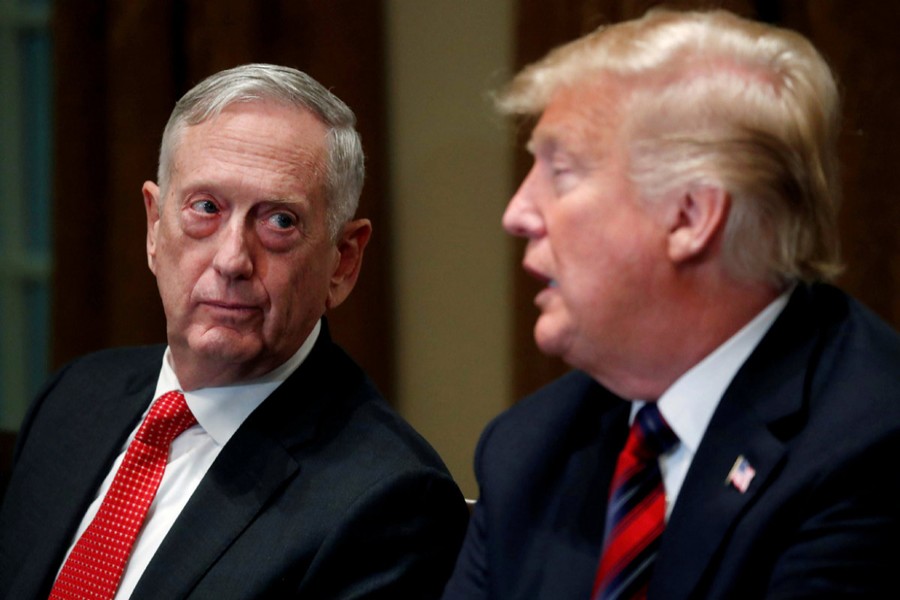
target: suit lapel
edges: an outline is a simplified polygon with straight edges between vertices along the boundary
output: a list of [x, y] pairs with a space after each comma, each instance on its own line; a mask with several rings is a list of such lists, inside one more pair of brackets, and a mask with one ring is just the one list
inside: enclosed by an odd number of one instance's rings
[[195, 492], [150, 562], [133, 594], [132, 598], [180, 598], [185, 596], [254, 519], [276, 491], [299, 471], [299, 465], [287, 451], [271, 437], [250, 424], [250, 428], [243, 426], [228, 443]]
[[[728, 536], [735, 522], [765, 486], [768, 479], [776, 473], [785, 451], [782, 442], [769, 433], [768, 428], [751, 414], [724, 414], [720, 419], [718, 412], [708, 430], [716, 433], [712, 436], [705, 436], [683, 485], [664, 535], [651, 587], [650, 597], [674, 599], [688, 598], [719, 548]], [[725, 480], [738, 456], [743, 456], [756, 471], [748, 489], [743, 494]]]
[[250, 524], [285, 483], [299, 473], [301, 466], [294, 454], [295, 449], [314, 438], [321, 411], [327, 405], [327, 382], [333, 370], [329, 354], [333, 348], [327, 329], [323, 327], [320, 337], [310, 355], [298, 369], [251, 414], [225, 446], [192, 496], [152, 559], [132, 595], [133, 600], [186, 597], [207, 572]]
[[[73, 461], [79, 463], [68, 468], [60, 468], [57, 480], [59, 484], [52, 493], [70, 500], [57, 505], [71, 512], [61, 518], [76, 528], [88, 506], [94, 499], [97, 491], [132, 429], [136, 426], [140, 416], [149, 403], [153, 391], [148, 388], [137, 392], [120, 394], [112, 393], [102, 399], [95, 396], [98, 406], [98, 410], [81, 414], [70, 421], [71, 430], [81, 434], [72, 436], [72, 442], [68, 447], [68, 457], [60, 457], [60, 461]], [[71, 541], [74, 530], [66, 532], [64, 543]], [[71, 498], [77, 498], [77, 502], [72, 502]]]
[[[17, 597], [46, 596], [83, 516], [131, 431], [150, 402], [153, 389], [153, 377], [142, 373], [116, 386], [114, 377], [106, 378], [99, 376], [102, 381], [78, 382], [80, 400], [70, 389], [55, 391], [52, 399], [42, 406], [41, 432], [34, 431], [33, 435], [53, 435], [54, 443], [35, 441], [36, 446], [59, 448], [59, 453], [47, 459], [40, 469], [54, 485], [44, 488], [38, 502], [52, 508], [45, 512], [47, 519], [38, 530], [26, 550], [30, 556], [23, 563], [27, 567], [16, 577], [19, 583], [32, 582], [41, 591], [23, 591]], [[159, 354], [155, 353], [153, 359], [158, 361]]]
[[[591, 429], [591, 442], [572, 454], [557, 495], [559, 507], [552, 513], [555, 521], [551, 528], [557, 535], [550, 538], [546, 547], [533, 554], [535, 561], [532, 571], [541, 578], [546, 590], [536, 585], [522, 587], [522, 597], [545, 597], [534, 592], [536, 588], [547, 592], [546, 597], [572, 598], [587, 597], [601, 558], [609, 491], [618, 456], [625, 444], [631, 403], [610, 396], [602, 398], [590, 398], [591, 410], [579, 416], [581, 422], [576, 429]], [[599, 417], [594, 413], [600, 405], [604, 407]]]
[[[650, 590], [650, 597], [678, 600], [692, 595], [718, 551], [727, 540], [741, 516], [776, 476], [786, 453], [785, 442], [792, 436], [794, 425], [800, 422], [805, 401], [804, 389], [807, 369], [817, 349], [818, 342], [808, 310], [808, 291], [801, 287], [795, 293], [790, 303], [727, 389], [706, 431], [686, 477], [664, 535]], [[742, 493], [726, 479], [739, 456], [743, 456], [756, 472], [747, 490]]]
[[[529, 456], [540, 456], [540, 463], [532, 463], [528, 470], [516, 471], [517, 477], [523, 479], [520, 497], [509, 506], [486, 508], [488, 516], [498, 510], [498, 539], [493, 544], [493, 552], [505, 558], [498, 570], [495, 594], [503, 598], [588, 598], [600, 557], [608, 492], [617, 457], [627, 438], [630, 403], [615, 396], [584, 373], [572, 372], [521, 403], [535, 403], [529, 413], [543, 433], [527, 443]], [[505, 469], [503, 460], [483, 467]]]

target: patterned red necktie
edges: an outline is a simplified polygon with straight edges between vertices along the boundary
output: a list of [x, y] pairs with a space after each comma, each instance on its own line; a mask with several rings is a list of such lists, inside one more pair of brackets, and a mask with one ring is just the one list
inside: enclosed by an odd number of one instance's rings
[[646, 598], [648, 585], [658, 549], [660, 537], [665, 527], [665, 495], [657, 458], [676, 444], [678, 439], [665, 422], [655, 403], [647, 403], [637, 414], [624, 448], [619, 456], [612, 482], [606, 524], [604, 549], [595, 580], [592, 598], [596, 600], [629, 599]]
[[73, 548], [58, 576], [50, 595], [50, 599], [113, 598], [133, 546], [157, 490], [167, 463], [170, 444], [177, 436], [196, 423], [181, 392], [173, 391], [160, 396], [154, 403], [134, 439], [128, 447], [124, 458], [96, 515]]

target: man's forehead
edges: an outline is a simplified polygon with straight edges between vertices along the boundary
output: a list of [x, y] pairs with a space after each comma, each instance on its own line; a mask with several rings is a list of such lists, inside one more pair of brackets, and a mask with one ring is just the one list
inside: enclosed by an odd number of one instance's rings
[[185, 126], [175, 146], [176, 160], [188, 157], [196, 148], [186, 149], [190, 146], [202, 146], [209, 152], [229, 152], [270, 155], [272, 159], [288, 163], [295, 163], [305, 168], [319, 163], [327, 151], [328, 128], [311, 111], [269, 103], [256, 102], [229, 105], [219, 113], [194, 125]]
[[553, 151], [559, 149], [567, 149], [574, 152], [596, 146], [597, 141], [609, 140], [618, 129], [618, 99], [606, 88], [593, 85], [583, 85], [557, 91], [546, 106], [532, 132], [526, 147], [532, 153]]
[[251, 101], [230, 103], [217, 112], [199, 122], [185, 125], [184, 131], [207, 137], [220, 138], [237, 134], [244, 136], [249, 141], [257, 140], [263, 143], [280, 143], [290, 145], [296, 144], [302, 147], [317, 148], [325, 148], [329, 128], [316, 114], [308, 109], [272, 100], [260, 99]]
[[547, 153], [553, 152], [562, 147], [565, 148], [575, 145], [578, 135], [577, 128], [567, 124], [558, 122], [552, 123], [545, 123], [540, 120], [533, 130], [529, 139], [526, 145], [527, 150], [532, 154]]

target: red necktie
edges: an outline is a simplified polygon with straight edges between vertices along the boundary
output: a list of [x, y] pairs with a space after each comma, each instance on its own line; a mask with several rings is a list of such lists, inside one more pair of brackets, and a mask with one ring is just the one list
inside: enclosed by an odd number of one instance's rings
[[670, 449], [678, 440], [662, 417], [655, 403], [647, 403], [637, 414], [625, 446], [618, 459], [612, 483], [607, 514], [604, 549], [594, 584], [592, 596], [595, 600], [645, 598], [661, 535], [665, 526], [665, 494], [658, 464], [658, 456]]
[[196, 423], [181, 392], [173, 391], [160, 396], [154, 403], [130, 445], [108, 491], [103, 499], [97, 514], [74, 546], [59, 574], [50, 595], [50, 599], [113, 598], [136, 538], [143, 524], [165, 470], [170, 444], [177, 436]]

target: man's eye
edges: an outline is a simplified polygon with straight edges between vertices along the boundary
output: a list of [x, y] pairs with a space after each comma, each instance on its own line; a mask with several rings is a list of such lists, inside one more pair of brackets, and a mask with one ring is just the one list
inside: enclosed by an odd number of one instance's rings
[[575, 173], [571, 168], [559, 166], [561, 167], [553, 167], [550, 174], [553, 186], [558, 193], [564, 193], [572, 188], [576, 181]]
[[200, 200], [195, 202], [191, 205], [194, 210], [204, 213], [209, 214], [214, 214], [218, 212], [218, 208], [215, 203], [208, 199], [206, 200]]
[[277, 213], [270, 216], [268, 220], [273, 225], [277, 228], [282, 229], [287, 229], [295, 225], [295, 219], [290, 215], [286, 213]]
[[550, 168], [551, 176], [555, 178], [557, 177], [564, 176], [572, 172], [572, 168], [570, 164], [562, 163], [555, 162], [550, 164]]

